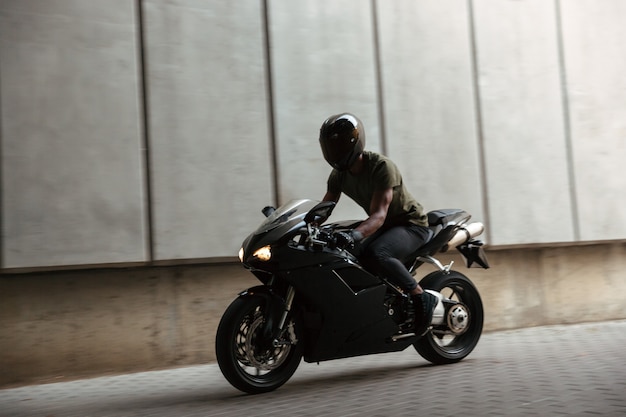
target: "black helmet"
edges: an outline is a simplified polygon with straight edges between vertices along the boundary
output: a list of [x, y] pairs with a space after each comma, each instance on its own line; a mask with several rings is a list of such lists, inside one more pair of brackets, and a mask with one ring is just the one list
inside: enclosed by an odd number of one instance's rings
[[325, 120], [321, 127], [319, 139], [324, 157], [329, 164], [341, 172], [349, 169], [363, 151], [365, 144], [365, 132], [362, 122], [354, 115], [347, 113], [343, 113], [332, 116]]

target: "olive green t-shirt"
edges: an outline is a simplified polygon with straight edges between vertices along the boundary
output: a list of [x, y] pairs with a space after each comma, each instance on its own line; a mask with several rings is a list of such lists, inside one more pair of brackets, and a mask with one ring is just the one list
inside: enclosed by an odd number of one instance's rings
[[328, 179], [328, 191], [334, 194], [344, 193], [352, 199], [370, 215], [370, 205], [374, 192], [391, 188], [393, 189], [393, 197], [383, 227], [412, 224], [423, 226], [428, 226], [427, 218], [422, 207], [407, 190], [403, 183], [402, 177], [397, 167], [391, 160], [384, 156], [373, 152], [364, 151], [363, 155], [365, 167], [361, 173], [354, 175], [347, 171], [339, 171], [334, 168]]

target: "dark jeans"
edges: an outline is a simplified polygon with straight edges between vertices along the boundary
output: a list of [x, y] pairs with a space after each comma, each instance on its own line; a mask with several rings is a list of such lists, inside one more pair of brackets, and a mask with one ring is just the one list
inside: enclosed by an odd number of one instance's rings
[[404, 264], [409, 261], [410, 256], [431, 237], [432, 232], [428, 227], [413, 225], [397, 226], [384, 230], [380, 230], [364, 241], [358, 251], [358, 257], [363, 266], [371, 272], [379, 274], [409, 293], [417, 287], [417, 283]]

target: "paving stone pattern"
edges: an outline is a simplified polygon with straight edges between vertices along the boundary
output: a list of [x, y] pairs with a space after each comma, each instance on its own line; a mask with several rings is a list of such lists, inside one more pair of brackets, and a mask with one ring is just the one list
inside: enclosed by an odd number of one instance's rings
[[541, 327], [484, 334], [475, 351], [461, 363], [434, 367], [417, 355], [412, 347], [400, 353], [383, 354], [311, 364], [302, 363], [293, 378], [273, 393], [253, 396], [242, 394], [227, 383], [215, 364], [160, 371], [31, 386], [0, 390], [0, 417], [133, 416], [149, 417], [174, 416], [493, 416], [581, 416], [585, 415], [626, 416], [626, 320], [600, 323]]

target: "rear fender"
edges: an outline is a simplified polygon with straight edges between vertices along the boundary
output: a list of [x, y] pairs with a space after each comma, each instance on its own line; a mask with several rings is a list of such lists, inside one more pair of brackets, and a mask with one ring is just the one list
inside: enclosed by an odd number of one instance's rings
[[464, 259], [468, 268], [477, 267], [481, 267], [487, 270], [490, 266], [487, 260], [482, 241], [476, 240], [471, 240], [461, 245], [457, 246], [457, 250], [460, 252]]

